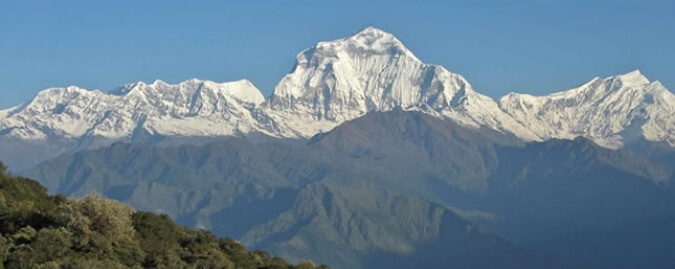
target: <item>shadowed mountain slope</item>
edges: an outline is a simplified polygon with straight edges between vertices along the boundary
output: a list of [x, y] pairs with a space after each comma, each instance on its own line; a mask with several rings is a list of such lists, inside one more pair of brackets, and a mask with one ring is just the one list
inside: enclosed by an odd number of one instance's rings
[[[582, 262], [617, 268], [636, 268], [636, 264], [669, 265], [666, 253], [674, 248], [654, 244], [653, 237], [619, 225], [654, 219], [671, 219], [675, 196], [669, 186], [672, 175], [671, 167], [660, 165], [625, 150], [616, 151], [603, 148], [586, 139], [550, 141], [523, 145], [502, 133], [466, 128], [446, 119], [417, 112], [375, 112], [341, 125], [330, 132], [318, 135], [306, 143], [269, 142], [255, 143], [247, 140], [229, 139], [202, 146], [161, 148], [138, 144], [117, 143], [108, 148], [81, 152], [50, 161], [27, 173], [53, 189], [77, 196], [96, 191], [125, 202], [140, 209], [167, 213], [183, 224], [210, 229], [218, 234], [232, 236], [251, 246], [263, 248], [292, 259], [307, 257], [342, 268], [385, 266], [377, 257], [406, 264], [433, 261], [425, 253], [435, 248], [449, 250], [437, 263], [429, 263], [430, 268], [445, 268], [448, 264], [476, 268], [501, 268], [480, 262], [480, 257], [492, 257], [506, 268], [550, 267], [557, 264], [509, 243], [515, 242], [524, 248], [565, 259], [579, 258]], [[593, 250], [601, 254], [597, 261], [593, 256], [575, 255], [574, 249], [587, 251], [584, 233], [598, 234]], [[600, 243], [616, 236], [635, 239], [616, 252], [615, 245]], [[473, 248], [487, 250], [476, 257], [465, 252]], [[500, 235], [488, 232], [477, 223], [487, 226]], [[624, 258], [634, 263], [618, 264]]]

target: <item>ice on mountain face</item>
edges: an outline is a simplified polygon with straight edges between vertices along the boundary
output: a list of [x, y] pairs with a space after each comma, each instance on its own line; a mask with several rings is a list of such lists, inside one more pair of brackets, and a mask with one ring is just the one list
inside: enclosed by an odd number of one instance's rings
[[30, 140], [53, 138], [79, 139], [85, 137], [103, 137], [113, 140], [130, 139], [139, 133], [164, 136], [246, 136], [253, 133], [286, 138], [307, 138], [321, 132], [326, 132], [345, 121], [353, 119], [372, 111], [386, 111], [398, 108], [444, 117], [468, 126], [479, 128], [485, 127], [518, 137], [526, 141], [584, 136], [606, 147], [619, 147], [627, 141], [643, 136], [650, 140], [667, 141], [675, 146], [675, 97], [658, 82], [651, 82], [638, 71], [603, 79], [596, 78], [575, 89], [543, 96], [512, 93], [501, 98], [498, 102], [475, 91], [466, 79], [440, 66], [423, 63], [394, 36], [381, 30], [369, 27], [347, 38], [319, 43], [297, 55], [294, 69], [277, 84], [270, 99], [266, 100], [260, 91], [248, 80], [223, 83], [194, 79], [175, 84], [157, 80], [150, 84], [139, 82], [125, 85], [112, 92], [89, 91], [75, 87], [47, 89], [41, 92], [30, 102], [16, 108], [0, 111], [0, 135]]
[[[470, 85], [462, 76], [452, 73], [440, 66], [424, 64], [397, 39], [392, 35], [377, 29], [369, 27], [348, 38], [326, 42], [321, 42], [297, 55], [295, 68], [278, 83], [269, 104], [272, 116], [279, 122], [299, 122], [313, 121], [322, 122], [325, 127], [358, 117], [372, 111], [386, 111], [398, 107], [411, 110], [426, 107], [468, 125], [477, 126], [486, 125], [497, 130], [518, 135], [527, 140], [537, 140], [536, 136], [500, 110], [494, 100], [475, 92]], [[299, 131], [307, 136], [317, 133], [316, 129], [308, 126]]]
[[99, 136], [115, 139], [123, 139], [131, 136], [139, 130], [166, 135], [192, 136], [197, 135], [230, 135], [248, 132], [259, 129], [264, 132], [265, 127], [258, 127], [256, 121], [250, 113], [253, 108], [264, 101], [264, 97], [254, 85], [246, 80], [224, 83], [218, 83], [193, 79], [174, 85], [158, 81], [148, 84], [142, 82], [124, 85], [116, 91], [107, 94], [99, 91], [89, 91], [75, 87], [47, 89], [39, 93], [30, 103], [5, 115], [0, 120], [0, 130], [8, 130], [6, 135], [27, 139], [45, 139], [49, 137], [77, 138], [84, 136]]
[[635, 117], [639, 120], [646, 118], [646, 122], [641, 127], [641, 132], [646, 139], [654, 141], [664, 141], [675, 148], [675, 95], [669, 91], [660, 82], [656, 81], [649, 84], [645, 89], [646, 94], [641, 105], [642, 110], [634, 111]]
[[577, 88], [544, 96], [535, 96], [511, 93], [499, 100], [500, 107], [523, 125], [544, 139], [555, 138], [563, 138], [570, 139], [580, 136], [586, 137], [605, 147], [616, 148], [622, 147], [625, 143], [643, 136], [649, 140], [668, 141], [675, 141], [675, 97], [658, 82], [651, 82], [637, 70], [626, 74], [602, 79], [596, 78]]
[[[361, 115], [371, 110], [383, 107], [408, 106], [418, 102], [412, 99], [414, 93], [400, 90], [404, 87], [412, 87], [410, 80], [422, 81], [421, 72], [426, 67], [393, 36], [373, 28], [367, 28], [351, 37], [328, 42], [319, 42], [312, 48], [298, 54], [294, 71], [283, 78], [281, 82], [276, 86], [271, 102], [272, 107], [276, 109], [298, 109], [319, 119], [341, 121]], [[397, 79], [402, 75], [406, 79]]]
[[621, 81], [621, 83], [625, 86], [637, 86], [647, 84], [651, 83], [650, 82], [640, 71], [641, 70], [634, 70], [634, 71], [621, 75], [615, 77], [615, 80]]
[[392, 55], [402, 55], [420, 63], [420, 60], [411, 52], [393, 35], [373, 27], [367, 27], [356, 34], [344, 40], [344, 42], [322, 42], [318, 43], [317, 47], [323, 49], [329, 48], [338, 51], [345, 49], [344, 46], [347, 46], [347, 50], [351, 53], [357, 55], [381, 54]]
[[264, 102], [265, 99], [261, 92], [248, 80], [242, 80], [224, 83], [218, 83], [210, 81], [206, 81], [195, 79], [191, 79], [175, 85], [168, 84], [160, 80], [155, 81], [151, 84], [147, 84], [140, 82], [123, 86], [119, 90], [112, 93], [113, 94], [125, 96], [130, 94], [135, 95], [139, 95], [158, 96], [169, 101], [174, 98], [183, 98], [204, 92], [208, 92], [214, 94], [235, 99], [253, 105], [257, 105]]
[[257, 105], [261, 104], [265, 102], [265, 98], [261, 92], [248, 80], [241, 80], [233, 82], [220, 84], [219, 87], [224, 91], [230, 93], [233, 97], [242, 101], [253, 105]]

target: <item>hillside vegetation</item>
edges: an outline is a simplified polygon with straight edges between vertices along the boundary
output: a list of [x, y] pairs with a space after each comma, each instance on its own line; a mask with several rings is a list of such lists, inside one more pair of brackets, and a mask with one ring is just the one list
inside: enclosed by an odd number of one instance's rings
[[176, 225], [168, 216], [136, 211], [126, 205], [94, 195], [75, 200], [69, 199], [62, 195], [48, 195], [45, 188], [33, 180], [9, 175], [4, 165], [0, 162], [0, 268], [233, 268], [329, 268], [323, 265], [316, 267], [310, 262], [302, 262], [294, 266], [280, 258], [275, 258], [262, 251], [248, 251], [240, 244], [230, 239], [218, 238], [210, 232], [193, 230]]

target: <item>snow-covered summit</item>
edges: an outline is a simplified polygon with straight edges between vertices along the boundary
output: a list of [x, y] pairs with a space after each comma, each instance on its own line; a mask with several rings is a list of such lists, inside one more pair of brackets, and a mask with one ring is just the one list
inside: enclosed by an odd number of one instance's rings
[[114, 139], [126, 138], [141, 130], [153, 134], [192, 136], [197, 135], [230, 135], [259, 129], [251, 115], [250, 109], [265, 101], [263, 95], [251, 82], [244, 80], [226, 83], [218, 83], [193, 79], [176, 84], [168, 84], [159, 80], [149, 84], [142, 82], [127, 84], [112, 92], [91, 91], [72, 86], [64, 88], [52, 88], [41, 91], [29, 102], [24, 105], [5, 111], [5, 116], [0, 119], [0, 130], [4, 130], [4, 135], [31, 140], [59, 137], [71, 139], [87, 136], [99, 136]]
[[[276, 85], [271, 102], [274, 107], [309, 105], [297, 103], [300, 99], [315, 98], [331, 102], [324, 99], [330, 94], [333, 98], [332, 102], [358, 102], [364, 96], [352, 96], [367, 94], [372, 95], [379, 94], [372, 89], [381, 87], [368, 85], [389, 83], [396, 76], [395, 72], [405, 68], [411, 73], [423, 67], [422, 63], [397, 39], [393, 35], [372, 27], [368, 27], [352, 36], [342, 39], [317, 43], [312, 47], [304, 50], [296, 56], [296, 63], [291, 73], [287, 75]], [[321, 110], [317, 116], [330, 119], [340, 119], [344, 111], [335, 111], [328, 107], [320, 108], [316, 106], [315, 110]], [[360, 108], [363, 104], [350, 104]], [[335, 89], [335, 84], [339, 84], [339, 89]], [[364, 113], [366, 110], [354, 112]], [[345, 116], [350, 119], [354, 116]]]
[[151, 83], [139, 82], [124, 85], [110, 93], [73, 87], [45, 89], [24, 105], [0, 111], [0, 137], [36, 141], [68, 141], [67, 146], [88, 147], [92, 138], [103, 138], [107, 141], [143, 139], [149, 137], [196, 137], [265, 135], [286, 138], [307, 138], [372, 111], [385, 111], [397, 108], [426, 112], [435, 116], [448, 118], [471, 127], [492, 129], [507, 134], [512, 134], [526, 141], [584, 136], [608, 147], [619, 147], [632, 140], [642, 137], [675, 145], [675, 97], [660, 82], [651, 82], [637, 70], [626, 74], [605, 78], [595, 78], [577, 88], [544, 96], [512, 93], [501, 98], [498, 102], [476, 91], [465, 78], [441, 66], [423, 63], [393, 35], [379, 29], [368, 27], [347, 38], [317, 43], [297, 54], [294, 69], [277, 84], [271, 97], [266, 100], [260, 91], [248, 80], [220, 83], [205, 80], [193, 79], [174, 84], [158, 80]]
[[415, 55], [409, 50], [393, 35], [382, 30], [372, 27], [368, 27], [351, 36], [342, 40], [327, 42], [319, 42], [316, 46], [316, 48], [321, 50], [328, 49], [334, 49], [334, 51], [346, 50], [351, 53], [362, 54], [380, 54], [403, 55], [412, 59], [419, 61]]
[[647, 84], [651, 83], [650, 82], [641, 72], [641, 71], [637, 69], [633, 71], [622, 75], [619, 75], [612, 78], [616, 81], [617, 81], [621, 82], [623, 86], [637, 86]]
[[556, 138], [573, 138], [579, 136], [587, 137], [604, 146], [614, 148], [621, 147], [627, 142], [643, 137], [650, 140], [665, 141], [675, 146], [675, 96], [658, 82], [651, 82], [637, 70], [628, 73], [603, 79], [595, 78], [577, 88], [544, 96], [535, 96], [524, 94], [510, 93], [499, 100], [500, 107], [518, 121], [543, 139]]
[[249, 104], [256, 105], [263, 103], [266, 99], [261, 92], [248, 80], [244, 79], [236, 81], [223, 83], [217, 83], [212, 81], [195, 79], [190, 79], [176, 84], [169, 84], [161, 80], [155, 80], [152, 84], [148, 84], [141, 82], [126, 84], [109, 93], [111, 94], [121, 96], [133, 94], [148, 95], [158, 95], [168, 99], [172, 98], [176, 98], [182, 95], [192, 95], [198, 93], [205, 89]]
[[536, 136], [500, 110], [492, 99], [475, 92], [469, 83], [460, 75], [452, 73], [442, 66], [426, 64], [422, 62], [393, 35], [372, 27], [368, 27], [348, 38], [318, 43], [313, 47], [298, 53], [293, 71], [285, 76], [277, 85], [269, 104], [269, 108], [283, 114], [275, 119], [284, 120], [291, 126], [294, 122], [303, 123], [298, 127], [304, 135], [310, 135], [320, 130], [307, 128], [306, 122], [311, 121], [325, 122], [322, 126], [331, 125], [355, 118], [371, 111], [386, 111], [398, 107], [433, 111], [438, 114], [445, 115], [463, 123], [474, 126], [486, 126], [507, 133], [514, 133], [528, 140], [537, 140]]

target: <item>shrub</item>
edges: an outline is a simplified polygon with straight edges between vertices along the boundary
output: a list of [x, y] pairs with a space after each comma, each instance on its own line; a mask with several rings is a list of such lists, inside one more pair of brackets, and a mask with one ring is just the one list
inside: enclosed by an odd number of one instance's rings
[[311, 262], [303, 262], [294, 267], [282, 259], [272, 257], [265, 251], [247, 251], [245, 247], [231, 239], [220, 239], [210, 232], [204, 231], [196, 231], [176, 225], [167, 215], [160, 215], [144, 212], [136, 212], [130, 207], [97, 195], [90, 195], [81, 199], [71, 200], [62, 195], [49, 196], [44, 187], [32, 180], [13, 176], [8, 174], [5, 167], [0, 162], [0, 268], [38, 268], [42, 269], [61, 268], [67, 269], [102, 268], [222, 268], [230, 269], [269, 268], [285, 269], [290, 268], [316, 268]]

